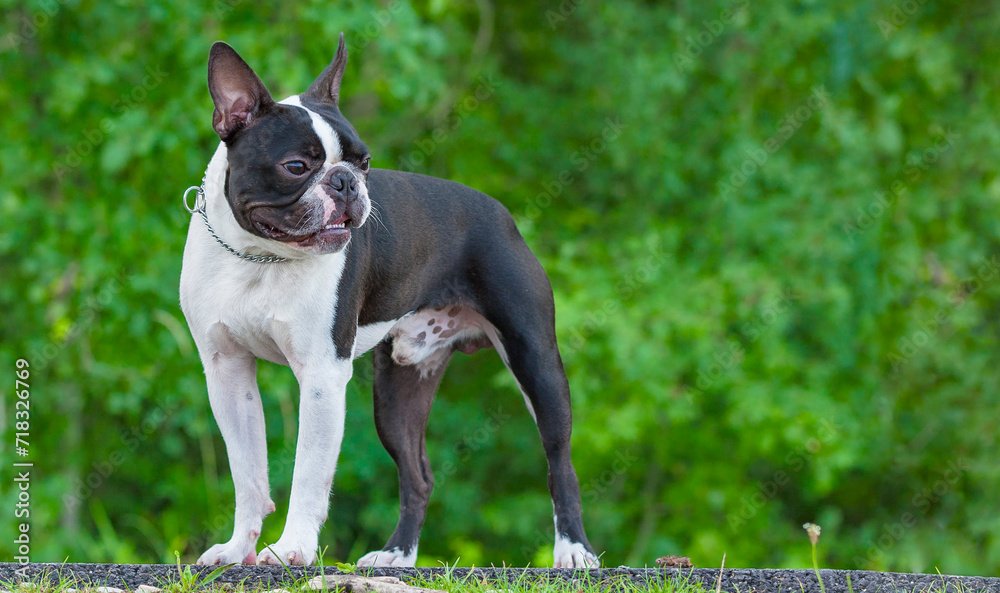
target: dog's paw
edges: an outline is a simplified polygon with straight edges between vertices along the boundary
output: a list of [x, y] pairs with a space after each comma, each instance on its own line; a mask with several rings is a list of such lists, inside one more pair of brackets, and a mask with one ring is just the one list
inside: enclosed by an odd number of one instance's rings
[[242, 564], [249, 564], [251, 565], [256, 563], [256, 556], [253, 546], [253, 542], [235, 542], [231, 541], [226, 543], [214, 545], [210, 549], [200, 556], [197, 562], [198, 565]]
[[257, 556], [257, 565], [301, 565], [308, 566], [313, 564], [316, 558], [316, 545], [307, 546], [297, 542], [288, 542], [281, 539], [276, 543], [265, 547]]
[[600, 568], [600, 562], [595, 554], [587, 550], [583, 544], [564, 540], [559, 540], [554, 547], [554, 568]]
[[416, 558], [416, 548], [409, 554], [404, 554], [402, 550], [398, 548], [394, 548], [389, 550], [379, 550], [370, 552], [361, 557], [357, 562], [357, 567], [414, 567]]

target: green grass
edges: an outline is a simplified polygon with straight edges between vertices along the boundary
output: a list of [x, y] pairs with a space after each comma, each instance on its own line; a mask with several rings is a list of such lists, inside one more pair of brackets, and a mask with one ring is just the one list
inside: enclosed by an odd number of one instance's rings
[[[600, 591], [613, 591], [617, 593], [722, 593], [721, 584], [723, 568], [719, 569], [715, 587], [707, 587], [699, 580], [692, 579], [692, 573], [648, 573], [645, 582], [636, 582], [626, 575], [607, 574], [597, 577], [586, 571], [579, 571], [577, 577], [569, 581], [560, 578], [553, 580], [510, 567], [487, 571], [474, 568], [460, 576], [455, 565], [444, 565], [443, 570], [427, 575], [422, 574], [404, 579], [405, 583], [412, 586], [458, 593], [485, 593], [489, 592], [520, 593], [534, 592], [551, 593], [596, 593]], [[282, 585], [248, 584], [246, 579], [236, 585], [217, 581], [233, 564], [220, 566], [210, 570], [194, 570], [191, 565], [181, 565], [179, 552], [175, 552], [177, 576], [170, 579], [162, 578], [151, 584], [165, 593], [264, 593], [270, 590], [284, 589], [291, 593], [303, 593], [309, 591], [331, 592], [324, 579], [315, 589], [309, 583], [319, 574], [326, 574], [325, 556], [328, 549], [322, 549], [317, 556], [318, 561], [312, 576], [297, 576], [284, 564], [285, 579]], [[128, 590], [123, 583], [116, 583], [108, 579], [91, 587], [84, 587], [62, 574], [46, 571], [28, 580], [15, 583], [0, 581], [0, 593], [70, 593], [71, 588], [83, 593], [98, 586], [113, 587]], [[910, 591], [893, 586], [891, 593], [979, 593], [960, 582], [949, 585], [939, 571], [940, 584], [930, 588], [915, 588]], [[821, 528], [812, 522], [802, 525], [808, 534], [812, 551], [812, 567], [822, 593], [827, 593], [820, 573], [818, 547]], [[373, 574], [373, 569], [360, 569], [354, 564], [334, 562], [333, 566], [342, 573], [365, 577]], [[846, 576], [846, 593], [854, 593], [849, 572]], [[737, 589], [729, 593], [746, 593]], [[725, 566], [725, 554], [720, 565]], [[800, 581], [800, 592], [805, 589]]]
[[[552, 593], [596, 593], [600, 591], [613, 591], [617, 593], [721, 593], [721, 567], [714, 587], [706, 587], [701, 581], [692, 579], [692, 573], [667, 574], [665, 578], [658, 578], [662, 573], [649, 573], [644, 582], [637, 583], [625, 575], [594, 576], [588, 571], [581, 571], [570, 581], [559, 579], [551, 580], [516, 569], [505, 567], [487, 572], [474, 567], [466, 574], [458, 575], [456, 565], [445, 565], [443, 571], [404, 579], [405, 583], [412, 586], [458, 593], [485, 593], [490, 592], [521, 593], [533, 592]], [[270, 590], [283, 589], [293, 593], [303, 593], [307, 591], [331, 591], [324, 579], [316, 589], [309, 586], [316, 574], [325, 574], [324, 551], [318, 555], [318, 564], [312, 576], [296, 577], [288, 566], [283, 566], [286, 578], [282, 585], [248, 584], [246, 579], [238, 584], [216, 582], [232, 565], [224, 565], [209, 571], [194, 571], [190, 565], [182, 565], [177, 552], [177, 576], [171, 579], [161, 578], [152, 585], [167, 593], [263, 593]], [[70, 593], [69, 589], [76, 589], [82, 593], [87, 589], [61, 575], [46, 572], [17, 584], [0, 581], [0, 590], [21, 593]], [[813, 567], [822, 593], [826, 590], [819, 571], [817, 551], [820, 527], [808, 522], [805, 527], [810, 536], [813, 555]], [[373, 574], [372, 569], [358, 569], [356, 565], [335, 562], [334, 566], [342, 573], [364, 577]], [[911, 593], [944, 593], [949, 590], [943, 575], [939, 574], [942, 583], [934, 588], [914, 589]], [[961, 593], [977, 593], [958, 582], [949, 589]], [[123, 584], [108, 580], [95, 586], [115, 587], [128, 590]], [[847, 593], [854, 593], [849, 573], [847, 574]], [[893, 586], [892, 593], [907, 593]], [[730, 593], [745, 593], [737, 589]]]
[[[477, 574], [475, 569], [460, 578], [454, 572], [454, 567], [448, 567], [444, 573], [404, 580], [408, 585], [459, 593], [485, 593], [489, 591], [501, 591], [515, 593], [534, 591], [545, 593], [594, 593], [608, 589], [623, 593], [710, 593], [698, 582], [692, 582], [689, 577], [679, 576], [661, 580], [650, 578], [646, 583], [636, 584], [624, 577], [609, 577], [597, 578], [585, 573], [572, 581], [547, 581], [521, 572], [508, 583], [486, 578], [486, 573]], [[267, 590], [284, 588], [292, 593], [310, 590], [308, 584], [313, 577], [293, 577], [289, 572], [289, 581], [282, 585], [250, 585], [244, 582], [235, 585], [215, 582], [227, 567], [220, 567], [203, 576], [191, 570], [190, 566], [178, 566], [178, 576], [173, 580], [150, 583], [165, 593], [193, 593], [200, 590], [209, 593], [262, 593]], [[89, 588], [62, 576], [53, 579], [54, 573], [45, 573], [17, 584], [0, 581], [0, 589], [15, 592], [28, 590], [34, 593], [66, 593], [71, 589], [83, 592]], [[90, 589], [99, 586], [113, 587], [130, 590], [123, 585], [109, 580], [93, 585]], [[366, 571], [353, 571], [357, 576], [366, 576]]]
[[708, 593], [701, 583], [691, 581], [686, 577], [669, 578], [662, 581], [651, 580], [639, 586], [627, 579], [611, 577], [599, 579], [584, 573], [581, 578], [572, 582], [565, 581], [545, 582], [521, 573], [509, 585], [479, 577], [473, 571], [462, 578], [458, 578], [449, 572], [442, 575], [434, 575], [429, 578], [420, 578], [409, 581], [410, 585], [459, 593], [484, 593], [488, 591], [507, 591], [514, 593], [537, 591], [545, 593], [579, 592], [586, 593], [595, 593], [609, 587], [613, 590], [624, 593]]
[[[646, 582], [637, 584], [623, 576], [604, 576], [599, 578], [582, 571], [574, 581], [549, 581], [521, 572], [509, 579], [487, 578], [486, 573], [473, 568], [468, 574], [457, 576], [454, 567], [446, 567], [443, 573], [404, 579], [408, 585], [459, 593], [509, 592], [514, 593], [540, 592], [545, 593], [596, 593], [600, 591], [613, 591], [617, 593], [716, 593], [715, 587], [705, 587], [701, 582], [692, 580], [689, 575], [672, 575], [662, 580], [651, 576]], [[261, 593], [273, 589], [284, 589], [292, 593], [310, 591], [308, 583], [313, 577], [294, 577], [289, 571], [287, 580], [281, 585], [249, 584], [245, 581], [237, 584], [220, 583], [216, 580], [228, 567], [220, 567], [210, 572], [199, 574], [188, 566], [179, 565], [177, 574], [172, 580], [149, 583], [167, 593], [193, 593], [200, 590], [209, 593]], [[22, 583], [0, 582], [0, 589], [17, 593], [68, 593], [71, 588], [83, 593], [89, 589], [69, 579], [50, 573], [44, 573]], [[943, 593], [947, 590], [963, 593], [977, 593], [960, 582], [946, 587], [943, 575], [940, 584], [931, 589], [904, 589], [894, 588], [883, 593]], [[107, 580], [94, 585], [112, 587], [128, 590], [123, 584]], [[342, 572], [366, 577], [366, 570], [343, 570], [349, 565], [343, 565]], [[727, 593], [746, 593], [738, 590]]]

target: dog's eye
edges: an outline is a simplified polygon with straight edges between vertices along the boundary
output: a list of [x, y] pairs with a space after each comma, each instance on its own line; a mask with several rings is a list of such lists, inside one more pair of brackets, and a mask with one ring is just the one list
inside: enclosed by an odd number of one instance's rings
[[291, 174], [297, 176], [304, 174], [306, 172], [307, 168], [304, 162], [300, 161], [290, 161], [283, 164], [284, 168]]
[[370, 163], [371, 157], [367, 157], [362, 161], [361, 166], [361, 170], [364, 172], [368, 172], [368, 171], [370, 167]]

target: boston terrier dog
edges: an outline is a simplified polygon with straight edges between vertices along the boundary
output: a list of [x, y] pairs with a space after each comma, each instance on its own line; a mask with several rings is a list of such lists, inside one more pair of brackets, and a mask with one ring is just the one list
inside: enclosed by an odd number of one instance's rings
[[[370, 150], [338, 108], [338, 98], [347, 55], [342, 33], [335, 57], [306, 92], [276, 102], [248, 64], [225, 42], [212, 45], [208, 65], [208, 86], [214, 103], [213, 126], [222, 141], [209, 163], [188, 232], [180, 281], [180, 301], [204, 367], [211, 407], [225, 442], [235, 487], [235, 524], [232, 538], [205, 551], [198, 564], [240, 563], [308, 565], [316, 560], [319, 530], [327, 518], [329, 497], [345, 426], [345, 392], [354, 359], [374, 348], [374, 415], [378, 436], [397, 465], [401, 503], [398, 525], [383, 548], [360, 557], [358, 566], [413, 566], [433, 480], [425, 445], [425, 431], [435, 391], [453, 353], [494, 347], [516, 380], [539, 431], [547, 460], [555, 526], [554, 567], [597, 567], [599, 562], [583, 530], [578, 480], [571, 459], [571, 396], [556, 340], [553, 295], [547, 276], [519, 233], [509, 212], [493, 198], [460, 184], [411, 173], [369, 168]], [[257, 358], [291, 367], [300, 387], [298, 436], [287, 520], [279, 540], [256, 553], [263, 518], [275, 509], [269, 491], [265, 426], [256, 376]]]

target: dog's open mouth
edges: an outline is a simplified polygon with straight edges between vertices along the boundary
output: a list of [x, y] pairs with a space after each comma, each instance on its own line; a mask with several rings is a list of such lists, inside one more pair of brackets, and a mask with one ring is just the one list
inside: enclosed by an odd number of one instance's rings
[[346, 230], [352, 221], [345, 213], [335, 220], [324, 225], [319, 232], [322, 233], [328, 231]]
[[286, 233], [267, 223], [258, 220], [254, 220], [254, 224], [261, 233], [268, 238], [276, 240], [285, 240], [289, 235]]
[[263, 236], [275, 240], [304, 246], [330, 239], [335, 239], [342, 236], [349, 236], [352, 221], [346, 213], [338, 218], [327, 223], [317, 231], [305, 234], [295, 234], [287, 232], [259, 219], [254, 219], [254, 224]]
[[297, 248], [306, 248], [311, 251], [326, 252], [336, 251], [345, 246], [350, 239], [353, 220], [345, 213], [337, 218], [330, 220], [319, 229], [310, 233], [290, 232], [281, 229], [259, 218], [253, 217], [253, 223], [263, 237], [282, 242]]

